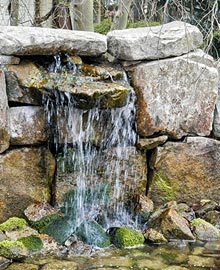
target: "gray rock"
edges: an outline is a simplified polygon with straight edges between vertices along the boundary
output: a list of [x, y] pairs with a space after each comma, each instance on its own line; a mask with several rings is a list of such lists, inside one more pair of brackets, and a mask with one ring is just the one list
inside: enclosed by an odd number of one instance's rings
[[152, 27], [138, 28], [122, 30], [117, 30], [107, 33], [108, 51], [116, 57], [123, 60], [145, 60], [143, 59], [151, 60], [156, 59], [167, 58], [173, 56], [178, 56], [189, 52], [198, 48], [202, 45], [203, 41], [203, 37], [201, 33], [198, 28], [187, 23], [178, 21], [175, 21], [170, 23], [159, 26]]
[[[4, 152], [9, 146], [9, 142], [10, 138], [8, 122], [8, 102], [6, 93], [5, 76], [4, 71], [0, 70], [0, 153]], [[1, 167], [1, 163], [0, 165]]]
[[0, 54], [9, 55], [50, 55], [55, 54], [59, 52], [66, 52], [70, 54], [74, 54], [86, 56], [96, 56], [106, 52], [107, 46], [106, 36], [96, 33], [81, 31], [76, 31], [60, 29], [43, 28], [35, 27], [25, 27], [25, 29], [22, 27], [4, 26], [0, 26]]
[[22, 107], [13, 107], [9, 109], [10, 137], [11, 135], [10, 141], [11, 145], [32, 145], [41, 144], [47, 141], [46, 128], [45, 116], [44, 111], [42, 107], [34, 106], [24, 106]]
[[55, 167], [55, 161], [49, 150], [45, 147], [34, 147], [30, 148], [24, 147], [26, 148], [16, 149], [8, 151], [4, 154], [0, 155], [0, 164], [1, 168], [0, 173], [1, 190], [0, 197], [0, 203], [1, 207], [0, 212], [0, 222], [5, 220], [9, 217], [14, 216], [23, 216], [23, 212], [26, 207], [32, 203], [37, 201], [40, 202], [50, 201], [50, 195], [51, 183], [54, 175]]
[[131, 78], [137, 97], [137, 122], [139, 135], [144, 136], [149, 136], [160, 133], [169, 135], [175, 138], [180, 138], [185, 135], [194, 134], [201, 136], [209, 136], [212, 129], [213, 117], [216, 100], [218, 92], [218, 72], [213, 61], [212, 67], [210, 57], [200, 50], [198, 51], [179, 57], [145, 63], [136, 66], [130, 69]]
[[170, 200], [175, 200], [178, 202], [184, 202], [191, 205], [204, 199], [219, 201], [220, 177], [219, 163], [220, 161], [220, 142], [216, 140], [207, 138], [197, 137], [188, 137], [182, 142], [167, 142], [164, 146], [158, 147], [158, 154], [154, 166], [155, 170], [155, 174], [148, 196], [153, 200], [156, 205], [164, 203]]
[[205, 220], [213, 225], [218, 229], [220, 229], [220, 212], [215, 210], [211, 211], [210, 211], [205, 214], [204, 217]]
[[11, 64], [16, 65], [20, 63], [20, 58], [12, 56], [4, 55], [0, 55], [0, 65], [6, 65]]

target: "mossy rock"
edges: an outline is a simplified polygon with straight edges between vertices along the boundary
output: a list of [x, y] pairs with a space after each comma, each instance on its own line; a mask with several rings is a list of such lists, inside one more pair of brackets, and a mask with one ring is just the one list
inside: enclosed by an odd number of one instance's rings
[[191, 225], [193, 228], [194, 234], [195, 234], [197, 239], [201, 240], [210, 241], [216, 240], [220, 240], [220, 230], [219, 230], [210, 223], [200, 218], [198, 218], [191, 221]]
[[59, 218], [54, 220], [42, 229], [42, 233], [50, 236], [59, 243], [62, 244], [66, 241], [69, 236], [74, 232], [74, 225], [72, 221], [69, 217], [59, 217]]
[[0, 230], [5, 232], [16, 231], [14, 230], [19, 231], [20, 231], [24, 229], [26, 226], [27, 228], [27, 223], [25, 219], [20, 218], [16, 217], [11, 217], [13, 218], [10, 218], [4, 222], [5, 223], [0, 224]]
[[29, 251], [33, 252], [41, 250], [43, 247], [43, 243], [42, 241], [39, 237], [32, 235], [29, 236], [20, 238], [18, 241], [22, 243]]
[[0, 242], [0, 255], [5, 257], [7, 258], [14, 259], [18, 259], [26, 257], [28, 254], [29, 253], [28, 250], [22, 242], [18, 241], [9, 240], [5, 240]]
[[111, 238], [112, 243], [117, 247], [122, 248], [127, 247], [131, 247], [140, 245], [144, 243], [145, 239], [142, 233], [136, 230], [124, 227], [114, 227], [109, 229], [109, 234]]
[[43, 232], [45, 227], [46, 227], [51, 223], [59, 218], [60, 215], [58, 213], [56, 214], [49, 215], [44, 217], [38, 221], [29, 221], [30, 226], [35, 229], [39, 232], [41, 233]]
[[106, 247], [110, 246], [110, 239], [103, 228], [97, 222], [93, 220], [89, 220], [81, 224], [78, 228], [76, 232], [76, 234], [80, 240], [81, 240], [90, 245], [91, 245], [103, 248]]

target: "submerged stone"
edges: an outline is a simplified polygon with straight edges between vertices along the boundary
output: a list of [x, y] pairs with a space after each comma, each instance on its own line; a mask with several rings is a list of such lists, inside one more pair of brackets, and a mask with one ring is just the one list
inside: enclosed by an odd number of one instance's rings
[[191, 225], [193, 228], [194, 234], [195, 234], [197, 239], [202, 240], [211, 241], [216, 240], [220, 240], [220, 230], [219, 230], [211, 224], [208, 222], [200, 218], [199, 218], [192, 220]]
[[169, 23], [158, 26], [128, 29], [111, 31], [107, 35], [108, 47], [108, 51], [113, 55], [119, 59], [126, 60], [149, 60], [165, 58], [182, 55], [187, 53], [200, 47], [203, 42], [203, 38], [202, 34], [197, 27], [184, 22], [178, 21], [174, 21]]
[[25, 270], [23, 269], [28, 270], [39, 270], [39, 266], [34, 264], [24, 263], [14, 262], [6, 269], [11, 270]]
[[111, 241], [115, 246], [120, 248], [131, 247], [141, 245], [143, 244], [145, 240], [143, 234], [140, 232], [136, 230], [124, 227], [113, 227], [111, 228], [108, 229], [109, 236], [110, 234]]
[[89, 220], [84, 222], [78, 227], [76, 231], [76, 236], [77, 234], [78, 238], [90, 245], [91, 245], [103, 248], [106, 247], [110, 246], [110, 239], [108, 235], [107, 235], [105, 231], [97, 222], [93, 220]]
[[63, 269], [68, 270], [78, 270], [79, 268], [78, 269], [78, 264], [76, 262], [64, 260], [55, 260], [52, 262], [47, 263], [40, 269], [45, 270], [51, 270], [51, 269], [55, 270], [59, 270]]

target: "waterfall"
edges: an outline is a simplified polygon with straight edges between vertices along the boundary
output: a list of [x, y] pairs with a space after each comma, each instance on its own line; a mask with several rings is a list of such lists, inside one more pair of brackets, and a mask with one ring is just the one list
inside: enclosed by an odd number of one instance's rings
[[[135, 221], [131, 218], [129, 210], [126, 206], [126, 194], [135, 189], [136, 182], [134, 169], [130, 164], [130, 158], [135, 156], [135, 145], [137, 137], [135, 130], [135, 97], [132, 88], [128, 94], [125, 106], [119, 108], [103, 109], [98, 106], [88, 110], [80, 109], [75, 106], [75, 101], [69, 92], [60, 92], [55, 90], [52, 97], [45, 94], [43, 100], [49, 129], [52, 130], [51, 143], [55, 146], [57, 154], [58, 170], [65, 175], [65, 181], [70, 182], [73, 188], [66, 193], [62, 208], [63, 213], [71, 218], [75, 230], [84, 220], [93, 219], [100, 223], [105, 228], [124, 225], [135, 227]], [[64, 69], [61, 63], [60, 56], [55, 56], [55, 62], [49, 67], [50, 71], [57, 72]], [[74, 64], [68, 66], [72, 73], [77, 73], [77, 68]], [[125, 80], [123, 84], [129, 84]]]

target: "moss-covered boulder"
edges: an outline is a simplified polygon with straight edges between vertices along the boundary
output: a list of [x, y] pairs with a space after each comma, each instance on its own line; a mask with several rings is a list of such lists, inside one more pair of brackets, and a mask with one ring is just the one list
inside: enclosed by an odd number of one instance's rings
[[219, 230], [211, 224], [208, 222], [200, 218], [198, 218], [193, 220], [192, 219], [191, 225], [193, 228], [194, 233], [197, 239], [202, 240], [210, 241], [213, 240], [220, 240], [220, 230]]
[[43, 232], [45, 226], [46, 226], [53, 221], [57, 219], [61, 216], [61, 214], [59, 210], [54, 208], [49, 204], [45, 202], [43, 203], [35, 203], [30, 205], [25, 209], [24, 213], [30, 225], [34, 228], [40, 232]]
[[33, 252], [41, 250], [43, 248], [43, 244], [42, 240], [37, 236], [31, 235], [29, 236], [20, 238], [20, 239], [17, 240], [22, 243], [29, 251]]
[[106, 247], [110, 246], [110, 239], [106, 232], [105, 231], [96, 221], [92, 220], [89, 220], [84, 222], [77, 228], [76, 234], [80, 240], [81, 240], [87, 243], [87, 244], [103, 248]]
[[25, 219], [16, 217], [11, 217], [13, 218], [10, 218], [4, 222], [0, 224], [0, 230], [5, 232], [16, 231], [14, 230], [20, 231], [27, 227], [27, 223]]
[[3, 256], [7, 258], [14, 259], [18, 259], [26, 257], [29, 253], [28, 250], [22, 242], [10, 240], [5, 240], [0, 242], [0, 256]]
[[114, 245], [120, 248], [137, 246], [143, 244], [145, 240], [145, 239], [142, 233], [136, 230], [124, 227], [113, 227], [109, 229], [109, 236], [110, 234], [111, 241]]

